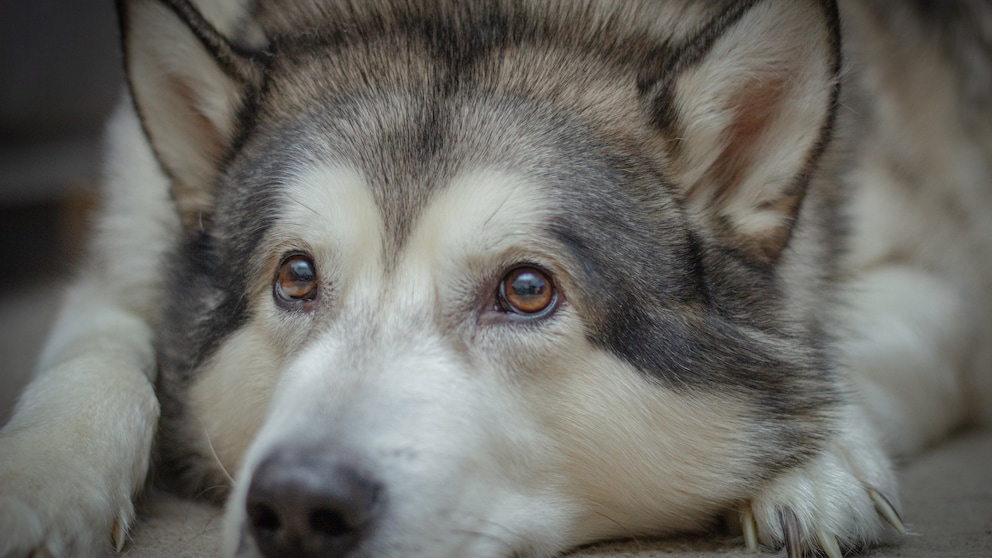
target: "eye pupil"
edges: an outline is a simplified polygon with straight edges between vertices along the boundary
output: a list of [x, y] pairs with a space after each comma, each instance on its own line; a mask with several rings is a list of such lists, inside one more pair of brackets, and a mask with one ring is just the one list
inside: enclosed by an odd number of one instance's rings
[[535, 268], [524, 267], [513, 270], [505, 276], [500, 289], [501, 306], [508, 311], [523, 315], [531, 315], [540, 313], [551, 307], [555, 300], [555, 293], [551, 281], [545, 273]]
[[546, 282], [538, 275], [532, 272], [521, 272], [514, 277], [511, 284], [511, 289], [514, 296], [518, 298], [529, 299], [538, 299], [542, 297], [542, 294], [546, 292], [547, 286]]
[[301, 255], [295, 255], [284, 260], [280, 267], [275, 286], [275, 292], [280, 299], [287, 302], [296, 302], [314, 300], [317, 289], [317, 280], [315, 267], [313, 262], [309, 257]]
[[307, 284], [313, 282], [315, 275], [312, 265], [307, 261], [302, 258], [291, 260], [288, 265], [287, 274], [291, 277], [294, 282]]

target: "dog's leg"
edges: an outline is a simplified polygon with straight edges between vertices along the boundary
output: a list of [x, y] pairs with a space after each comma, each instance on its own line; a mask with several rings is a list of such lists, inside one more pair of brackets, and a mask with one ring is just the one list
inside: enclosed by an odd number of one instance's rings
[[51, 343], [50, 360], [20, 398], [13, 418], [0, 436], [0, 557], [46, 556], [93, 556], [111, 546], [120, 549], [135, 512], [130, 498], [144, 482], [159, 408], [149, 376], [153, 366], [151, 331], [141, 318], [100, 300], [91, 285], [83, 285], [74, 292]]
[[20, 398], [14, 416], [0, 433], [0, 558], [24, 558], [28, 556], [95, 556], [112, 547], [121, 548], [134, 513], [131, 497], [144, 482], [159, 408], [153, 387], [156, 372], [151, 325], [159, 303], [160, 257], [178, 222], [167, 195], [167, 184], [157, 168], [129, 102], [124, 103], [109, 127], [110, 154], [103, 210], [98, 220], [88, 268], [70, 292], [60, 318], [42, 356], [35, 379]]
[[790, 553], [818, 547], [831, 557], [840, 556], [843, 548], [854, 548], [877, 539], [886, 521], [902, 533], [906, 530], [899, 515], [895, 482], [888, 456], [912, 453], [937, 440], [962, 422], [967, 414], [960, 373], [973, 341], [969, 312], [957, 290], [934, 275], [906, 266], [891, 265], [874, 268], [846, 284], [840, 346], [847, 371], [849, 404], [842, 409], [833, 439], [814, 460], [775, 479], [744, 507], [742, 517], [749, 546], [755, 547], [759, 541], [770, 546], [785, 546]]
[[907, 455], [919, 451], [962, 424], [967, 415], [962, 378], [974, 348], [975, 325], [968, 317], [971, 311], [955, 288], [930, 273], [906, 266], [889, 265], [875, 268], [850, 282], [847, 288], [842, 322], [847, 331], [841, 331], [841, 346], [844, 363], [850, 370], [851, 396], [863, 406], [866, 418], [881, 435], [880, 441], [890, 454]]

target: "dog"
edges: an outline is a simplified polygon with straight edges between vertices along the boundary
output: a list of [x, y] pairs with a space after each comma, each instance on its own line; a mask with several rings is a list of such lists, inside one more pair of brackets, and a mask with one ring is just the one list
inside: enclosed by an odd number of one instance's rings
[[150, 476], [182, 493], [226, 502], [224, 554], [233, 557], [549, 557], [604, 539], [704, 531], [729, 514], [740, 525], [747, 548], [837, 558], [904, 531], [892, 459], [922, 450], [965, 424], [990, 419], [992, 347], [992, 11], [980, 0], [953, 3], [802, 0], [652, 1], [232, 0], [118, 0], [129, 95], [109, 124], [105, 194], [87, 264], [72, 287], [34, 378], [0, 436], [0, 557], [91, 556], [122, 547], [135, 516], [132, 500]]

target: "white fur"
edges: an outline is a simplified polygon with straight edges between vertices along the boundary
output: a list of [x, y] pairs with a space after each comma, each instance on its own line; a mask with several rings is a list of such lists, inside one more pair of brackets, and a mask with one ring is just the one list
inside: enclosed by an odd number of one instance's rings
[[[269, 400], [280, 377], [272, 371], [281, 369], [289, 357], [289, 351], [306, 337], [307, 330], [285, 322], [269, 298], [261, 297], [265, 302], [254, 310], [263, 318], [231, 336], [208, 363], [191, 391], [191, 401], [195, 416], [199, 417], [205, 438], [201, 442], [205, 455], [214, 455], [226, 471], [232, 474], [240, 469], [242, 458], [262, 423]], [[298, 202], [288, 204], [278, 218], [277, 233], [265, 240], [274, 259], [259, 263], [267, 270], [275, 267], [281, 254], [288, 251], [305, 249], [319, 258], [324, 283], [339, 290], [348, 285], [360, 285], [381, 269], [381, 219], [362, 177], [354, 170], [334, 165], [304, 170], [295, 178], [292, 198]], [[269, 273], [258, 273], [263, 280], [254, 287], [256, 291], [270, 291]], [[347, 266], [334, 264], [347, 261]]]
[[[36, 551], [55, 557], [96, 556], [121, 543], [134, 519], [133, 495], [143, 486], [148, 468], [151, 445], [159, 411], [153, 388], [156, 370], [152, 345], [152, 328], [160, 309], [161, 259], [178, 230], [180, 224], [168, 192], [169, 187], [145, 139], [129, 99], [125, 98], [108, 126], [104, 194], [87, 265], [68, 294], [59, 319], [41, 357], [35, 379], [20, 398], [11, 421], [0, 432], [0, 558], [20, 558]], [[216, 2], [204, 7], [222, 28], [230, 28], [243, 11], [242, 1]]]
[[849, 366], [857, 372], [851, 376], [852, 388], [872, 425], [877, 429], [886, 448], [898, 455], [909, 455], [926, 447], [963, 422], [968, 408], [963, 404], [965, 387], [959, 373], [967, 359], [968, 321], [961, 319], [968, 314], [961, 294], [929, 273], [906, 266], [893, 264], [872, 270], [850, 284], [847, 297], [848, 331], [843, 343]]
[[[333, 304], [337, 324], [306, 343], [302, 353], [286, 360], [266, 421], [243, 461], [226, 523], [225, 551], [230, 556], [239, 545], [247, 484], [254, 466], [274, 446], [287, 440], [332, 440], [335, 446], [373, 459], [387, 484], [397, 520], [377, 541], [378, 552], [411, 556], [501, 556], [512, 533], [548, 546], [539, 551], [550, 552], [559, 545], [543, 535], [559, 528], [553, 515], [542, 512], [560, 507], [559, 496], [522, 472], [531, 470], [515, 461], [540, 462], [543, 438], [526, 425], [530, 412], [506, 391], [505, 371], [487, 368], [470, 375], [438, 334], [425, 327], [421, 317], [444, 303], [445, 286], [464, 261], [462, 255], [445, 265], [436, 248], [442, 245], [461, 245], [464, 235], [477, 232], [471, 227], [447, 228], [465, 214], [470, 222], [498, 221], [523, 205], [505, 204], [498, 209], [456, 187], [442, 197], [414, 233], [412, 244], [395, 274], [386, 275], [377, 220], [359, 217], [379, 214], [365, 188], [357, 189], [355, 173], [332, 168], [304, 174], [291, 189], [290, 199], [306, 200], [284, 211], [278, 243], [294, 246], [289, 237], [314, 248], [327, 282], [335, 285]], [[281, 330], [293, 330], [298, 324], [269, 318], [270, 337], [285, 338]], [[321, 215], [338, 215], [315, 227], [306, 216], [315, 211]], [[446, 524], [440, 537], [435, 530], [443, 509]], [[494, 196], [503, 197], [510, 189], [503, 185]], [[371, 239], [379, 245], [356, 251]], [[542, 502], [529, 513], [525, 503]], [[323, 193], [309, 196], [316, 184]], [[328, 235], [324, 227], [333, 227], [338, 234]], [[407, 452], [421, 457], [416, 460], [403, 457]], [[216, 408], [213, 413], [230, 413], [230, 409]], [[478, 184], [481, 175], [464, 180]], [[217, 369], [207, 374], [233, 374]], [[195, 391], [205, 389], [206, 378]]]

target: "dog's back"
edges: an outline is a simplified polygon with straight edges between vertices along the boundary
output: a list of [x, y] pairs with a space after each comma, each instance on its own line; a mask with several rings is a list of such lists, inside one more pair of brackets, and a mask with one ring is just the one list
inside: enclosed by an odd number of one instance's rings
[[990, 285], [992, 274], [992, 224], [987, 215], [992, 203], [992, 10], [986, 2], [863, 2], [842, 2], [849, 70], [842, 112], [854, 133], [842, 142], [851, 158], [845, 171], [850, 239], [841, 270], [845, 274], [843, 351], [889, 448], [904, 455], [920, 450], [963, 421], [989, 416], [992, 387], [992, 333]]

